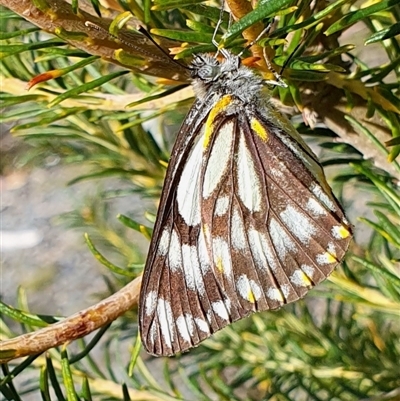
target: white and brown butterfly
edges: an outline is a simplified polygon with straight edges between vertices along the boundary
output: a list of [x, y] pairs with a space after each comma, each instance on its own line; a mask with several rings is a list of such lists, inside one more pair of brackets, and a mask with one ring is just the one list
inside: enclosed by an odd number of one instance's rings
[[269, 102], [262, 78], [249, 68], [242, 65], [239, 57], [223, 50], [224, 60], [220, 62], [208, 55], [198, 55], [190, 66], [197, 99], [188, 114], [178, 134], [167, 172], [157, 218], [143, 277], [140, 298], [140, 330], [143, 345], [149, 353], [159, 356], [169, 356], [189, 349], [230, 323], [257, 311], [273, 310], [301, 298], [314, 286], [326, 278], [343, 258], [351, 240], [351, 227], [325, 179], [324, 173], [316, 157], [289, 122], [276, 111]]

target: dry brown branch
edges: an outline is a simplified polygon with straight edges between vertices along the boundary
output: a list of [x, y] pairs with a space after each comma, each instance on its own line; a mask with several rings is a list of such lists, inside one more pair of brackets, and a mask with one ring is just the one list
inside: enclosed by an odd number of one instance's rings
[[[154, 45], [149, 39], [138, 33], [125, 29], [120, 30], [117, 39], [107, 33], [112, 19], [96, 17], [80, 9], [78, 13], [74, 14], [70, 4], [61, 0], [52, 0], [45, 9], [39, 9], [34, 2], [27, 0], [0, 0], [1, 4], [45, 31], [60, 37], [71, 45], [92, 55], [100, 56], [105, 60], [137, 72], [182, 82], [188, 81], [187, 69], [175, 62]], [[178, 45], [174, 42], [162, 38], [160, 45], [165, 48]], [[102, 27], [96, 30], [95, 26]], [[92, 23], [89, 27], [87, 22]]]
[[12, 339], [0, 342], [0, 353], [5, 356], [0, 360], [1, 364], [17, 358], [41, 353], [51, 348], [59, 346], [85, 336], [97, 329], [113, 321], [138, 303], [141, 281], [141, 277], [138, 277], [116, 293], [100, 302], [61, 321], [39, 330], [16, 337]]

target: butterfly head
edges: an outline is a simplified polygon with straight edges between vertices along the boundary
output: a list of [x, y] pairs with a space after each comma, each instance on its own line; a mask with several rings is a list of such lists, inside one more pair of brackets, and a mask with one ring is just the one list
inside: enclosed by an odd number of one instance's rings
[[216, 57], [206, 54], [201, 54], [196, 56], [192, 62], [190, 67], [191, 71], [191, 75], [193, 79], [200, 79], [204, 82], [214, 82], [221, 79], [221, 75], [229, 74], [240, 69], [241, 62], [239, 57], [225, 50], [224, 49], [223, 55], [225, 58], [222, 62], [218, 61]]
[[263, 86], [261, 77], [248, 67], [242, 65], [240, 57], [231, 53], [224, 48], [222, 54], [224, 58], [221, 61], [212, 55], [204, 54], [197, 55], [192, 62], [190, 66], [191, 74], [194, 89], [198, 98], [204, 98], [206, 93], [211, 92], [220, 95], [231, 94], [239, 98], [246, 103], [251, 103], [257, 97]]

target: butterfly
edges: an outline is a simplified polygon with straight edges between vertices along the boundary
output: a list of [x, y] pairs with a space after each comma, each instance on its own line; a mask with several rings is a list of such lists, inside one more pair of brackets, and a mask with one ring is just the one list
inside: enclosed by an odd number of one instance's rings
[[157, 217], [143, 276], [139, 304], [139, 323], [142, 342], [148, 353], [158, 356], [169, 356], [188, 350], [229, 324], [257, 311], [274, 310], [304, 297], [309, 290], [327, 277], [344, 257], [352, 237], [352, 228], [327, 182], [317, 158], [290, 123], [271, 104], [262, 77], [253, 70], [241, 64], [241, 58], [222, 48], [223, 61], [206, 54], [196, 55], [190, 66], [196, 98], [179, 131], [169, 162]]

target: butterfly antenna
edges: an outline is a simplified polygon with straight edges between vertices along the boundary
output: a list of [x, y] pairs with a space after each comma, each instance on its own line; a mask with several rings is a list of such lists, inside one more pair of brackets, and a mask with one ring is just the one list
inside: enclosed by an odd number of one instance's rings
[[302, 43], [299, 43], [295, 48], [293, 51], [285, 61], [280, 71], [280, 75], [282, 75], [283, 71], [286, 69], [290, 62], [293, 58], [297, 51], [302, 45]]
[[260, 40], [262, 36], [263, 36], [270, 31], [271, 27], [272, 27], [273, 21], [271, 21], [257, 36], [257, 37], [248, 44], [238, 55], [238, 57], [241, 57], [244, 53], [246, 51], [249, 49]]
[[142, 33], [145, 36], [163, 53], [167, 56], [176, 64], [186, 69], [188, 69], [188, 67], [186, 65], [182, 64], [176, 60], [165, 50], [155, 41], [151, 35], [144, 27], [140, 26], [138, 30], [138, 32]]
[[298, 49], [298, 48], [303, 44], [299, 43], [294, 50], [285, 61], [279, 73], [272, 66], [268, 56], [265, 51], [265, 48], [263, 54], [267, 65], [270, 70], [274, 75], [276, 79], [276, 81], [266, 81], [267, 84], [271, 84], [285, 88], [289, 86], [282, 80], [282, 76], [283, 72], [289, 64], [289, 63]]
[[[85, 25], [89, 27], [97, 30], [119, 41], [123, 44], [135, 50], [136, 46], [130, 42], [122, 38], [111, 33], [105, 28], [90, 21], [85, 21]], [[156, 47], [158, 49], [164, 54], [173, 62], [181, 67], [188, 69], [186, 65], [180, 63], [176, 60], [167, 52], [155, 41], [147, 30], [141, 26], [137, 30], [152, 42]]]
[[281, 87], [283, 88], [287, 88], [289, 86], [283, 81], [282, 76], [283, 68], [282, 68], [280, 73], [277, 72], [272, 65], [270, 60], [264, 48], [263, 51], [263, 55], [268, 68], [275, 78], [275, 80], [266, 80], [265, 83], [268, 84]]

